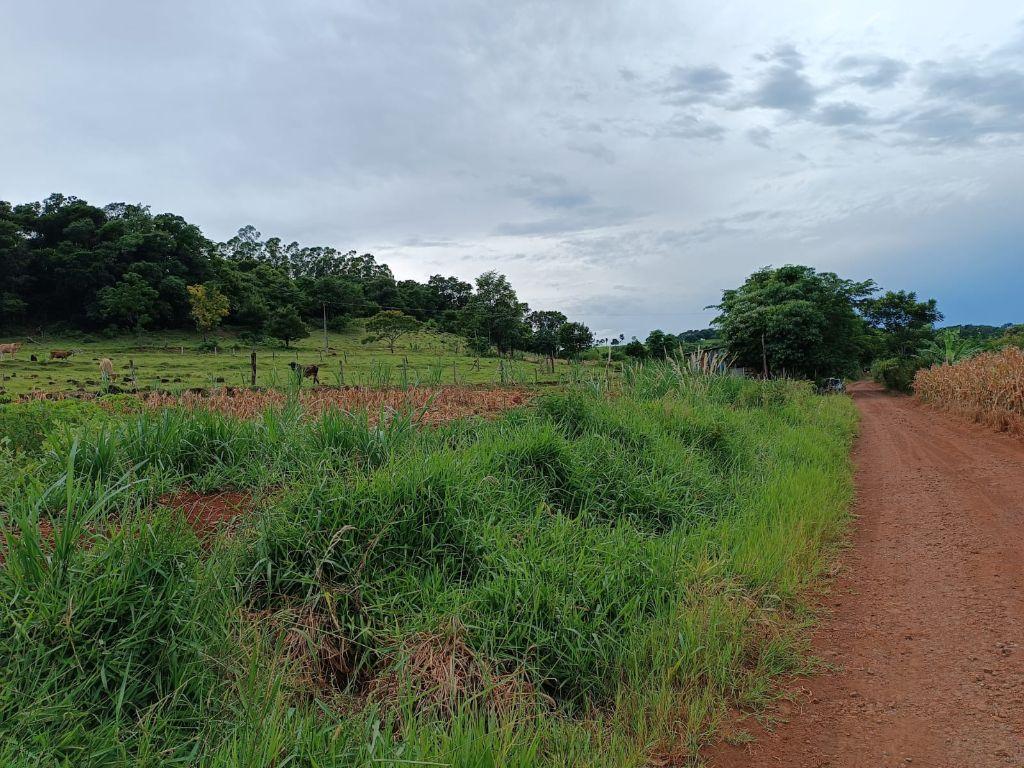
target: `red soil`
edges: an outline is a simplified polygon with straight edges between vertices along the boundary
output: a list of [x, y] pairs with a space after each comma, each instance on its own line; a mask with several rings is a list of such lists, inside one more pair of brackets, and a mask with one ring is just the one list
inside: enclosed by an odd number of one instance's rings
[[252, 505], [252, 494], [243, 492], [227, 491], [206, 494], [184, 491], [163, 496], [158, 500], [160, 504], [167, 507], [181, 509], [189, 523], [200, 536], [211, 534], [239, 515], [251, 509]]
[[792, 700], [773, 713], [783, 722], [768, 733], [751, 720], [734, 724], [732, 730], [753, 732], [755, 740], [746, 746], [718, 745], [703, 757], [715, 768], [823, 768], [881, 768], [885, 767], [972, 768], [1024, 765], [1024, 444], [920, 406], [909, 398], [889, 395], [873, 384], [860, 384], [852, 392], [862, 415], [862, 433], [853, 455], [857, 468], [857, 527], [827, 607], [833, 612], [815, 634], [815, 652], [839, 671], [794, 683]]

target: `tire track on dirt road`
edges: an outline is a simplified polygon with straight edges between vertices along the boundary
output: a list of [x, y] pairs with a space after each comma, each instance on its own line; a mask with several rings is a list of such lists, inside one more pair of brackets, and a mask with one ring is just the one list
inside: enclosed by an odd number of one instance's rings
[[814, 652], [839, 670], [798, 681], [795, 698], [776, 711], [782, 721], [769, 733], [747, 720], [735, 727], [755, 733], [755, 740], [743, 746], [719, 744], [704, 756], [712, 768], [886, 768], [900, 766], [932, 768], [987, 768], [1024, 765], [1024, 443], [923, 407], [910, 398], [890, 395], [874, 384], [857, 384], [852, 392], [862, 416], [861, 433], [854, 452], [857, 489], [856, 520], [851, 549], [843, 555], [841, 572], [825, 604], [830, 612], [814, 636]]

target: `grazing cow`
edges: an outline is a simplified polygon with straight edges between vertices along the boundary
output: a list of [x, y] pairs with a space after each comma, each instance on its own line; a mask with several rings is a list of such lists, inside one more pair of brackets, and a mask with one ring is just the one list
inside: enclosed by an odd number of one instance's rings
[[113, 380], [114, 376], [114, 370], [112, 362], [109, 358], [103, 357], [99, 362], [99, 366], [102, 377], [108, 380]]
[[6, 343], [4, 344], [0, 344], [0, 359], [3, 359], [4, 355], [9, 354], [13, 357], [21, 347], [21, 343]]
[[55, 349], [50, 351], [50, 360], [66, 360], [74, 354], [74, 350], [57, 350]]
[[318, 374], [319, 368], [316, 364], [305, 366], [301, 365], [293, 361], [288, 365], [295, 373], [300, 373], [303, 378], [312, 378], [315, 384], [319, 385], [319, 381]]

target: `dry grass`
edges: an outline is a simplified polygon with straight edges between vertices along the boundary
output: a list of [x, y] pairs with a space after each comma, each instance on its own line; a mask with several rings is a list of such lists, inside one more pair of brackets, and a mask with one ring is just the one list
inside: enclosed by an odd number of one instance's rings
[[[475, 415], [492, 415], [523, 404], [533, 397], [534, 393], [526, 389], [509, 387], [493, 388], [458, 386], [447, 386], [435, 388], [383, 389], [359, 388], [319, 388], [301, 391], [299, 400], [305, 413], [315, 416], [333, 408], [348, 412], [366, 410], [373, 416], [382, 412], [413, 409], [424, 423], [438, 423]], [[225, 388], [207, 393], [189, 392], [179, 395], [152, 393], [141, 397], [145, 407], [156, 409], [172, 406], [181, 406], [191, 410], [202, 409], [242, 418], [255, 418], [270, 408], [280, 408], [287, 403], [287, 395], [277, 390], [260, 391]]]
[[998, 352], [988, 352], [953, 365], [943, 364], [919, 371], [914, 380], [914, 391], [922, 401], [948, 411], [959, 413], [1000, 430], [1024, 435], [1024, 350], [1008, 347]]

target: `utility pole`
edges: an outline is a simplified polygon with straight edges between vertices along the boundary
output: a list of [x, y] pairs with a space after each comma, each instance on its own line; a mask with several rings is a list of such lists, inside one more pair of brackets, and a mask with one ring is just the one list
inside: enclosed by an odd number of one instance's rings
[[763, 362], [763, 376], [766, 380], [769, 375], [768, 363], [767, 362], [765, 339], [764, 332], [761, 335], [762, 356]]
[[328, 342], [327, 325], [326, 304], [324, 303], [322, 304], [323, 312], [323, 328], [324, 350], [324, 355], [327, 355], [329, 349]]

